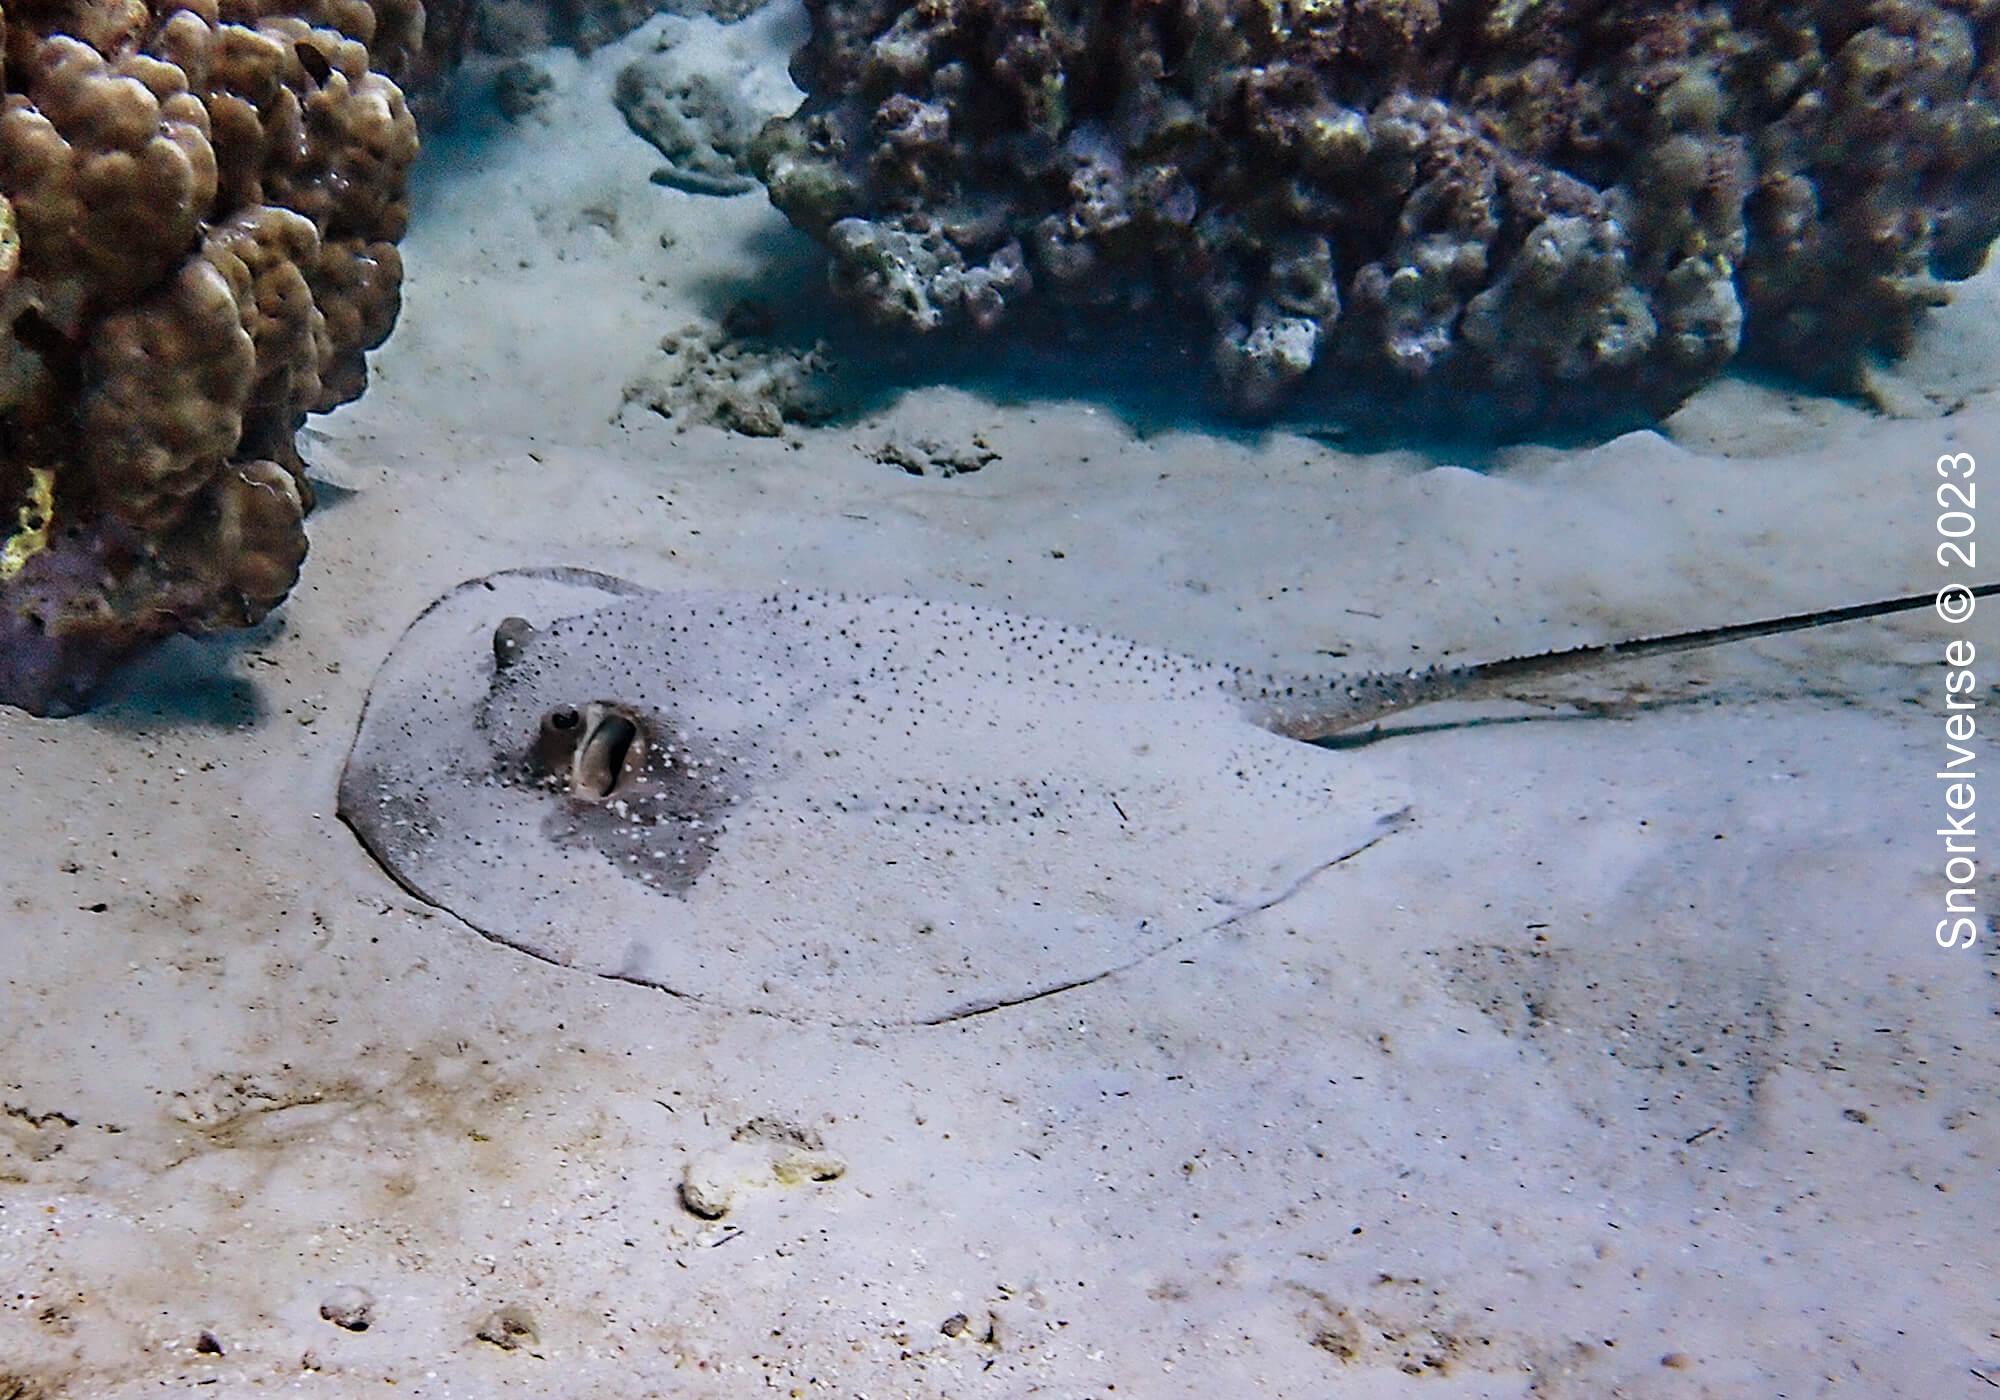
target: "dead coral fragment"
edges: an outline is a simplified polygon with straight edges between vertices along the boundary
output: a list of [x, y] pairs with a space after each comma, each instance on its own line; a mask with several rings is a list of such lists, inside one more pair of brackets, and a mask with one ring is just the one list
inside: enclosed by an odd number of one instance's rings
[[1767, 362], [1850, 388], [1871, 355], [1900, 350], [1942, 281], [1970, 275], [2000, 230], [2000, 14], [1982, 0], [1826, 0], [1797, 6], [1610, 6], [1582, 0], [1522, 0], [1491, 6], [1356, 0], [1344, 4], [1222, 0], [1052, 6], [1015, 0], [808, 0], [813, 33], [792, 67], [808, 101], [760, 134], [752, 159], [778, 207], [831, 250], [834, 285], [883, 322], [917, 331], [994, 326], [1031, 303], [1111, 323], [1156, 306], [1206, 327], [1218, 384], [1236, 408], [1262, 414], [1310, 392], [1338, 407], [1487, 422], [1507, 433], [1556, 422], [1645, 420], [1666, 412], [1746, 348]]
[[510, 1304], [497, 1309], [476, 1328], [475, 1337], [504, 1351], [512, 1351], [525, 1348], [531, 1349], [539, 1343], [539, 1332], [532, 1313], [525, 1306]]
[[163, 634], [252, 624], [286, 596], [306, 551], [302, 516], [312, 503], [294, 438], [306, 415], [351, 399], [365, 387], [364, 353], [386, 337], [396, 312], [401, 268], [393, 246], [408, 220], [404, 177], [417, 148], [414, 124], [390, 75], [421, 57], [424, 10], [412, 0], [265, 0], [92, 4], [58, 1], [7, 16], [7, 60], [0, 95], [0, 329], [0, 402], [8, 453], [0, 462], [0, 508], [21, 513], [0, 554], [0, 700], [41, 712], [75, 709], [119, 659]]
[[787, 1187], [837, 1180], [846, 1173], [847, 1164], [839, 1155], [825, 1150], [817, 1134], [810, 1129], [767, 1118], [757, 1118], [738, 1128], [727, 1145], [697, 1154], [684, 1166], [679, 1193], [684, 1209], [703, 1220], [717, 1220], [732, 1212], [745, 1189], [771, 1184]]
[[660, 341], [667, 362], [658, 370], [625, 386], [623, 405], [639, 404], [682, 427], [702, 423], [755, 438], [780, 436], [786, 425], [824, 422], [837, 412], [831, 385], [833, 365], [823, 344], [803, 351], [767, 343], [760, 337], [737, 338], [725, 326], [696, 321]]
[[653, 174], [653, 182], [694, 194], [730, 196], [757, 188], [748, 166], [748, 147], [759, 122], [746, 101], [670, 49], [631, 62], [617, 76], [613, 100], [631, 129], [658, 149], [669, 163]]
[[931, 475], [948, 478], [975, 473], [1000, 458], [1000, 453], [992, 448], [985, 437], [975, 432], [968, 441], [949, 443], [927, 436], [910, 437], [894, 436], [887, 439], [868, 454], [877, 463], [896, 467], [913, 476]]

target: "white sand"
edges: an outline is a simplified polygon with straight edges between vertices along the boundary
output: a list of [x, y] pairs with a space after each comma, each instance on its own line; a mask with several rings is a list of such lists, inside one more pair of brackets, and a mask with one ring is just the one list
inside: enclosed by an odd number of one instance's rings
[[[1999, 1366], [1993, 934], [1970, 953], [1938, 950], [1944, 626], [1929, 614], [1634, 668], [1546, 693], [1635, 704], [1611, 719], [1504, 705], [1430, 715], [1369, 752], [1416, 783], [1415, 826], [1249, 923], [1079, 991], [933, 1030], [861, 1034], [724, 1015], [526, 960], [402, 894], [333, 817], [334, 785], [374, 667], [415, 612], [458, 579], [512, 564], [576, 563], [656, 584], [884, 589], [1003, 604], [1209, 655], [1308, 670], [1495, 655], [1936, 587], [1932, 459], [1959, 446], [2000, 460], [1995, 279], [1968, 287], [1883, 396], [1922, 416], [1899, 421], [1731, 381], [1652, 433], [1582, 451], [1514, 450], [1474, 471], [1407, 452], [1361, 459], [1295, 435], [1135, 434], [1107, 404], [923, 389], [854, 423], [757, 441], [619, 409], [624, 383], [657, 368], [659, 335], [810, 265], [810, 251], [757, 196], [704, 200], [648, 184], [656, 159], [609, 107], [610, 76], [659, 26], [582, 64], [563, 58], [552, 118], [431, 151], [403, 321], [365, 400], [317, 425], [308, 455], [331, 483], [303, 583], [275, 625], [249, 637], [171, 646], [98, 714], [52, 723], [0, 711], [8, 800], [0, 876], [0, 1395], [319, 1395], [1669, 1396], [1966, 1395]], [[913, 478], [869, 456], [890, 436], [967, 443], [976, 432], [1000, 455], [975, 476]], [[700, 40], [774, 63], [784, 12]], [[718, 1222], [688, 1213], [678, 1191], [690, 1164], [706, 1196], [735, 1193]], [[825, 1157], [845, 1174], [783, 1186], [771, 1164]], [[1965, 629], [2000, 680], [2000, 608]]]

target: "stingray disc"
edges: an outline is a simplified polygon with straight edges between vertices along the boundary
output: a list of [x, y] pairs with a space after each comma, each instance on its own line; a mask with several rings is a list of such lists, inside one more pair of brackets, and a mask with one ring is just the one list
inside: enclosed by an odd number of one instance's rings
[[340, 787], [340, 814], [403, 886], [496, 940], [557, 963], [719, 1004], [804, 1019], [883, 1024], [935, 1021], [1019, 1002], [1084, 983], [1269, 904], [1309, 875], [1379, 839], [1403, 804], [1368, 765], [1257, 729], [1230, 695], [1224, 670], [1087, 631], [989, 609], [896, 598], [655, 592], [582, 571], [518, 571], [462, 584], [412, 623], [376, 677]]

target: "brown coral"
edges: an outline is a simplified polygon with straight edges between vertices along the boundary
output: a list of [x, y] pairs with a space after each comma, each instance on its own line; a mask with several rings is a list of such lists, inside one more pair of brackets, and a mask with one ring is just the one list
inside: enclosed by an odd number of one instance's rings
[[423, 6], [414, 0], [56, 0], [6, 16], [0, 122], [0, 699], [39, 711], [74, 708], [117, 660], [159, 635], [253, 624], [287, 594], [305, 553], [303, 518], [312, 501], [293, 438], [306, 415], [354, 398], [365, 385], [365, 354], [386, 336], [396, 316], [401, 269], [394, 245], [406, 226], [405, 174], [416, 152], [416, 129], [392, 74], [425, 62]]

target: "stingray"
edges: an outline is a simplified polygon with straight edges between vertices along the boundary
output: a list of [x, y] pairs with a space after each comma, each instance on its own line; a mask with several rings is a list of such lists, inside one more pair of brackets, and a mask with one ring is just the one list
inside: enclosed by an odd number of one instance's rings
[[936, 1024], [1071, 990], [1273, 906], [1317, 874], [1359, 855], [1408, 820], [1401, 766], [1317, 742], [1419, 704], [1496, 695], [1521, 682], [1603, 664], [1881, 615], [1931, 603], [1926, 596], [1452, 668], [1285, 681], [994, 608], [901, 598], [651, 590], [583, 570], [515, 570], [467, 582], [428, 607], [395, 646], [372, 685], [340, 786], [339, 812], [380, 865], [412, 895], [539, 959], [727, 1008], [842, 1024]]

